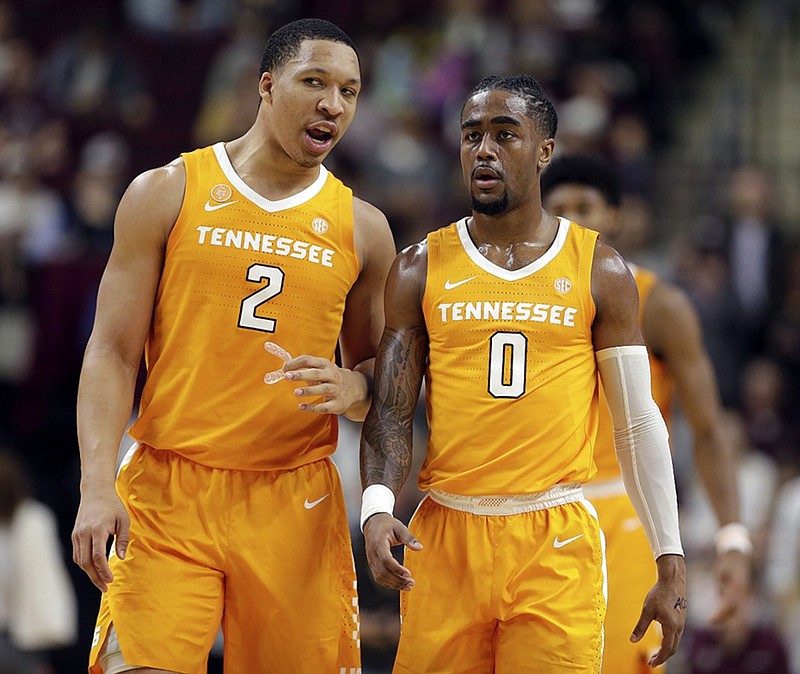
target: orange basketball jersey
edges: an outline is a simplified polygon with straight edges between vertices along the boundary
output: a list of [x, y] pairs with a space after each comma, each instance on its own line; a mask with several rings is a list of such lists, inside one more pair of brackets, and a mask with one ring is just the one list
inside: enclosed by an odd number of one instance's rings
[[523, 494], [543, 491], [560, 482], [587, 481], [595, 474], [592, 453], [598, 414], [597, 376], [591, 329], [596, 310], [591, 294], [591, 271], [597, 233], [560, 218], [555, 242], [543, 256], [515, 272], [499, 267], [482, 256], [470, 238], [466, 218], [427, 236], [428, 265], [423, 307], [430, 340], [430, 359], [426, 375], [428, 418], [432, 425], [426, 459], [420, 473], [420, 486], [469, 496]]
[[[614, 449], [612, 421], [601, 386], [601, 410], [597, 441], [595, 451], [595, 460], [598, 470], [598, 474], [595, 479], [599, 481], [620, 478], [621, 476]], [[651, 371], [651, 383], [653, 397], [669, 425], [673, 388], [673, 382], [664, 362], [648, 351]], [[638, 288], [639, 298], [639, 323], [642, 327], [645, 308], [652, 290], [659, 281], [659, 277], [649, 270], [629, 264]]]
[[293, 357], [306, 354], [333, 359], [342, 321], [346, 296], [360, 269], [353, 239], [353, 199], [351, 191], [323, 167], [311, 186], [288, 198], [272, 202], [253, 191], [235, 172], [222, 143], [183, 155], [187, 184], [182, 207], [167, 244], [163, 271], [157, 294], [152, 325], [146, 346], [147, 378], [141, 401], [140, 415], [130, 432], [136, 440], [156, 448], [169, 449], [208, 466], [237, 469], [285, 469], [312, 462], [333, 453], [337, 436], [336, 417], [299, 412], [293, 384], [286, 381], [265, 384], [265, 373], [279, 369], [284, 361], [264, 348], [265, 341], [275, 342]]

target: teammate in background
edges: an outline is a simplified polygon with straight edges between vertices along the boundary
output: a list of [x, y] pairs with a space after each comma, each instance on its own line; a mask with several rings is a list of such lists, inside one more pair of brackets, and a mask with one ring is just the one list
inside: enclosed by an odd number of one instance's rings
[[[619, 460], [629, 489], [647, 526], [659, 576], [645, 600], [640, 619], [630, 625], [638, 639], [653, 619], [663, 624], [664, 638], [652, 664], [661, 664], [675, 652], [685, 623], [685, 569], [678, 529], [676, 496], [666, 426], [651, 396], [648, 361], [637, 323], [638, 301], [635, 284], [620, 255], [597, 239], [598, 234], [542, 210], [539, 176], [552, 157], [557, 120], [553, 106], [532, 76], [517, 75], [482, 79], [466, 100], [461, 115], [461, 168], [472, 202], [472, 215], [432, 233], [397, 256], [386, 285], [386, 326], [377, 356], [374, 400], [362, 431], [362, 523], [371, 571], [379, 583], [401, 591], [402, 628], [395, 673], [462, 672], [509, 674], [599, 673], [605, 608], [602, 536], [592, 506], [582, 497], [581, 484], [594, 477], [593, 447], [599, 413], [598, 372], [605, 383], [614, 414]], [[430, 439], [419, 480], [427, 494], [407, 528], [392, 515], [394, 497], [410, 473], [412, 415], [425, 375]], [[393, 559], [390, 546], [406, 545], [405, 567]]]
[[[395, 251], [388, 224], [380, 211], [360, 200], [321, 164], [353, 120], [361, 82], [358, 54], [350, 38], [330, 22], [307, 18], [274, 31], [265, 45], [258, 88], [260, 100], [254, 124], [241, 138], [194, 151], [136, 178], [122, 198], [116, 218], [114, 247], [100, 288], [95, 326], [86, 351], [77, 401], [82, 464], [81, 502], [73, 534], [74, 558], [103, 593], [91, 656], [91, 672], [204, 672], [207, 655], [221, 623], [225, 635], [225, 672], [355, 673], [360, 665], [355, 577], [340, 479], [330, 459], [337, 439], [336, 413], [362, 419], [369, 405], [373, 361], [383, 324], [382, 290]], [[117, 452], [131, 410], [136, 374], [144, 346], [148, 371], [139, 415], [130, 432], [137, 442], [114, 481]], [[104, 553], [111, 534], [116, 538], [109, 563]], [[343, 368], [333, 363], [338, 342]]]
[[[717, 547], [721, 602], [715, 617], [719, 621], [730, 615], [747, 596], [751, 545], [746, 528], [740, 523], [733, 451], [726, 441], [721, 423], [719, 400], [713, 370], [702, 343], [698, 318], [685, 293], [647, 270], [629, 263], [639, 293], [639, 324], [649, 355], [654, 398], [667, 422], [670, 418], [672, 393], [675, 388], [694, 437], [695, 463], [721, 526]], [[655, 582], [646, 536], [624, 488], [615, 455], [612, 421], [603, 401], [595, 453], [598, 474], [583, 490], [597, 510], [605, 537], [608, 573], [608, 594], [603, 671], [608, 674], [636, 674], [647, 671], [647, 661], [661, 639], [654, 627], [636, 644], [629, 643], [630, 625], [639, 613], [638, 596]], [[601, 233], [605, 242], [613, 246], [619, 229], [620, 186], [614, 171], [598, 158], [582, 155], [557, 156], [543, 173], [541, 184], [544, 209]]]

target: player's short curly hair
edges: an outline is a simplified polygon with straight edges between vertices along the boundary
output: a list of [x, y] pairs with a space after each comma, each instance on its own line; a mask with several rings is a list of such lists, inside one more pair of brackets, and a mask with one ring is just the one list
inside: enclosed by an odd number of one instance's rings
[[542, 174], [541, 179], [541, 192], [543, 198], [560, 185], [565, 184], [577, 184], [590, 187], [599, 191], [609, 206], [618, 207], [621, 200], [621, 186], [616, 171], [602, 159], [593, 155], [581, 154], [556, 156]]
[[307, 40], [324, 40], [341, 43], [352, 48], [358, 59], [358, 52], [354, 43], [350, 37], [336, 25], [326, 20], [315, 18], [308, 18], [294, 21], [283, 26], [271, 34], [267, 41], [263, 52], [260, 69], [260, 75], [266, 72], [272, 72], [284, 66], [286, 62], [298, 53], [301, 43]]
[[526, 111], [529, 116], [536, 121], [539, 131], [547, 138], [554, 138], [556, 134], [558, 121], [557, 115], [554, 105], [545, 94], [539, 82], [532, 76], [525, 74], [512, 74], [514, 75], [498, 76], [494, 75], [485, 77], [478, 82], [467, 97], [467, 101], [477, 94], [489, 91], [500, 90], [518, 94], [526, 101]]

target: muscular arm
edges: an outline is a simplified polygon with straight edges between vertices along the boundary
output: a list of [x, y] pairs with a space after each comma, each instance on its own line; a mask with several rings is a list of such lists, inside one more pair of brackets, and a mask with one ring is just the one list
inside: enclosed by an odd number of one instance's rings
[[376, 582], [393, 589], [410, 590], [414, 583], [409, 571], [395, 560], [391, 553], [391, 546], [405, 544], [413, 550], [420, 550], [421, 546], [404, 524], [392, 516], [394, 500], [409, 474], [412, 461], [413, 417], [418, 398], [428, 353], [428, 336], [421, 305], [427, 266], [427, 253], [424, 244], [418, 244], [400, 254], [393, 265], [387, 281], [385, 297], [386, 325], [376, 360], [373, 402], [362, 429], [360, 456], [362, 485], [365, 489], [361, 518], [370, 569]]
[[659, 283], [654, 288], [644, 309], [643, 334], [650, 351], [663, 358], [675, 383], [680, 402], [693, 434], [695, 463], [720, 525], [739, 521], [739, 512], [735, 470], [735, 459], [732, 448], [726, 441], [720, 422], [720, 402], [713, 369], [703, 345], [698, 318], [688, 299], [682, 291], [665, 283]]
[[117, 534], [117, 553], [124, 557], [127, 533], [127, 518], [114, 486], [117, 455], [121, 439], [131, 415], [136, 377], [152, 315], [155, 296], [162, 268], [166, 240], [180, 209], [185, 181], [182, 163], [175, 162], [168, 166], [145, 173], [135, 179], [121, 199], [115, 219], [115, 243], [99, 289], [95, 323], [85, 353], [79, 385], [77, 410], [78, 434], [81, 459], [81, 502], [73, 534], [73, 558], [102, 590], [112, 578], [105, 559], [105, 546], [108, 535]]
[[719, 397], [712, 366], [703, 345], [698, 318], [688, 299], [682, 291], [665, 283], [659, 283], [653, 288], [644, 311], [643, 329], [645, 340], [653, 352], [662, 357], [676, 385], [679, 401], [693, 433], [695, 465], [722, 528], [717, 539], [716, 573], [719, 580], [720, 602], [711, 621], [717, 622], [734, 615], [746, 599], [750, 582], [750, 539], [740, 520], [734, 453], [721, 426]]
[[685, 565], [681, 552], [677, 516], [677, 502], [666, 427], [651, 394], [649, 364], [637, 323], [638, 295], [635, 284], [622, 259], [614, 250], [598, 241], [592, 273], [592, 292], [597, 311], [592, 331], [599, 369], [613, 422], [615, 448], [626, 489], [645, 529], [656, 559], [658, 580], [645, 599], [642, 612], [631, 637], [634, 642], [640, 640], [653, 619], [661, 624], [663, 632], [661, 648], [650, 660], [651, 667], [663, 664], [676, 650], [685, 625], [686, 613]]
[[408, 476], [412, 461], [412, 442], [413, 418], [423, 378], [428, 349], [428, 337], [421, 305], [427, 261], [425, 247], [419, 244], [398, 255], [386, 284], [386, 325], [376, 360], [373, 402], [363, 427], [361, 445], [361, 475], [363, 488], [376, 484], [385, 484], [397, 495]]
[[362, 260], [362, 269], [356, 282], [347, 297], [340, 340], [340, 347], [343, 366], [356, 372], [362, 377], [364, 386], [364, 398], [345, 412], [348, 418], [359, 421], [364, 419], [371, 401], [374, 361], [384, 324], [384, 290], [387, 276], [396, 252], [394, 242], [386, 219], [382, 212], [361, 199], [354, 199], [355, 238], [356, 247]]

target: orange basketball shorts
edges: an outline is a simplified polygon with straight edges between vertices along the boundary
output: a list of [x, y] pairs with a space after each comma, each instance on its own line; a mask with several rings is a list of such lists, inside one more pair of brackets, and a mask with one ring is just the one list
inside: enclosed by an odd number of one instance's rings
[[112, 622], [126, 663], [191, 674], [204, 674], [208, 654], [221, 624], [223, 630], [226, 674], [289, 672], [301, 674], [357, 674], [360, 666], [359, 624], [355, 575], [339, 472], [328, 459], [287, 471], [241, 471], [206, 467], [171, 452], [141, 446], [119, 472], [116, 486], [131, 518], [129, 547], [124, 561], [112, 554], [110, 561], [114, 579], [103, 596], [90, 657], [90, 673], [102, 672], [97, 659]]
[[[596, 507], [601, 527], [606, 537], [607, 574], [608, 578], [608, 603], [605, 624], [605, 643], [602, 674], [643, 674], [654, 671], [647, 664], [648, 659], [660, 646], [662, 634], [658, 623], [652, 623], [643, 638], [637, 643], [630, 643], [630, 636], [640, 616], [645, 597], [657, 580], [656, 567], [648, 541], [634, 508], [626, 494], [590, 497], [591, 503]], [[664, 668], [659, 668], [659, 672], [664, 672]]]
[[447, 507], [429, 496], [423, 500], [409, 527], [425, 548], [418, 552], [406, 550], [405, 563], [417, 583], [410, 592], [401, 593], [401, 634], [394, 674], [599, 674], [602, 651], [602, 624], [605, 612], [603, 539], [592, 506], [582, 499], [512, 515], [477, 514]]

